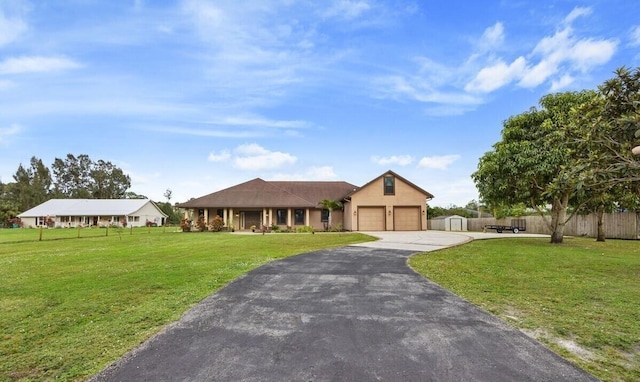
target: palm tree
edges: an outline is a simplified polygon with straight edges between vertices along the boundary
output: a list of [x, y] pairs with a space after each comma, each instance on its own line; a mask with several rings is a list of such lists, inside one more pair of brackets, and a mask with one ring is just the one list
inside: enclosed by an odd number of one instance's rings
[[342, 207], [342, 203], [340, 201], [336, 200], [326, 199], [324, 199], [318, 203], [318, 206], [324, 209], [328, 210], [329, 214], [328, 215], [328, 227], [331, 227], [332, 217], [332, 210], [337, 209]]

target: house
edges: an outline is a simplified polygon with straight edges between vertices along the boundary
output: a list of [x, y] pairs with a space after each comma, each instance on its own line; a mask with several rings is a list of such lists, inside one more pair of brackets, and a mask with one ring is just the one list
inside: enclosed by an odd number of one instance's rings
[[144, 226], [148, 224], [163, 225], [167, 216], [150, 199], [52, 199], [18, 215], [25, 227], [47, 226], [52, 227], [102, 226], [115, 225], [121, 226], [125, 225], [131, 227]]
[[216, 215], [221, 217], [227, 226], [239, 230], [264, 227], [280, 226], [280, 228], [310, 226], [317, 230], [325, 229], [328, 225], [329, 211], [321, 209], [319, 202], [326, 199], [341, 201], [343, 209], [331, 211], [331, 225], [353, 231], [427, 230], [426, 203], [433, 195], [393, 172], [388, 171], [361, 187], [342, 181], [266, 181], [258, 178], [177, 205], [186, 210], [185, 217], [194, 220], [201, 216], [209, 223]]

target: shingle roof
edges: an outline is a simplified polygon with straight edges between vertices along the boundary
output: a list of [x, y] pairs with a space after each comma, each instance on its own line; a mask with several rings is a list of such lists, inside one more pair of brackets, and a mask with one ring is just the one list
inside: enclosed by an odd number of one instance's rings
[[[18, 215], [18, 217], [61, 216], [121, 216], [132, 215], [143, 207], [148, 203], [153, 203], [148, 199], [52, 199], [37, 206]], [[165, 214], [158, 209], [159, 213]]]
[[341, 200], [347, 195], [357, 189], [358, 187], [343, 181], [267, 181], [257, 178], [247, 182], [200, 197], [178, 205], [184, 208], [254, 208], [277, 207], [294, 207], [315, 208], [322, 199], [337, 200]]

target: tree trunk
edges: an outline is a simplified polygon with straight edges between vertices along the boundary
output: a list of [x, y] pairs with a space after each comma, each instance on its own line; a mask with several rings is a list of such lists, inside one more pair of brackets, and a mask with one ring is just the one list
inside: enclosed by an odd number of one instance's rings
[[564, 195], [561, 200], [557, 198], [554, 199], [552, 205], [551, 240], [550, 242], [553, 244], [561, 244], [563, 240], [564, 231], [566, 223], [566, 219], [568, 200], [568, 195]]
[[597, 236], [596, 241], [601, 242], [605, 242], [605, 235], [603, 222], [604, 210], [604, 206], [599, 206], [596, 213], [597, 215]]

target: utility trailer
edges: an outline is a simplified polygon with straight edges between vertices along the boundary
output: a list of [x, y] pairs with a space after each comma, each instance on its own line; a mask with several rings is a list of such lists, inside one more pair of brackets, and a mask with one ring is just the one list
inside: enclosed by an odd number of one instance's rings
[[526, 231], [526, 219], [511, 219], [511, 225], [485, 225], [484, 228], [485, 232], [487, 229], [491, 230], [495, 229], [497, 233], [501, 233], [504, 231], [510, 231], [516, 234], [522, 231]]

